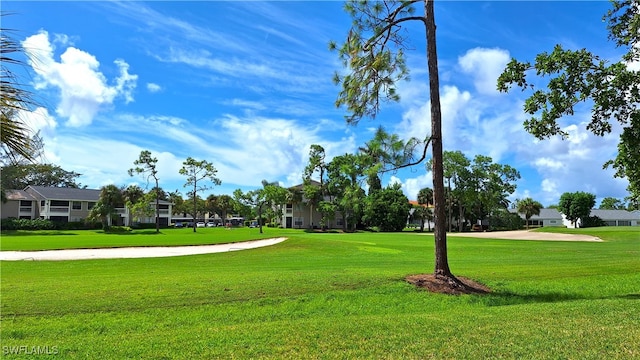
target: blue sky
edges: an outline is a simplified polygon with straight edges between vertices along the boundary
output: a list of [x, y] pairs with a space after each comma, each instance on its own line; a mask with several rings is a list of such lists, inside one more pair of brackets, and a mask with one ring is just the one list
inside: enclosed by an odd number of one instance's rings
[[[354, 127], [344, 123], [345, 110], [333, 106], [339, 90], [331, 81], [334, 71], [344, 71], [335, 53], [328, 51], [329, 40], [344, 41], [351, 21], [338, 1], [307, 2], [211, 1], [183, 2], [160, 1], [150, 2], [3, 2], [3, 11], [16, 13], [2, 18], [4, 28], [11, 28], [35, 60], [23, 74], [45, 106], [23, 115], [34, 130], [40, 130], [45, 140], [46, 160], [81, 174], [79, 182], [93, 189], [108, 184], [146, 186], [144, 179], [126, 174], [141, 150], [150, 150], [158, 160], [160, 184], [166, 191], [183, 190], [185, 178], [177, 173], [187, 156], [213, 163], [223, 184], [205, 193], [230, 194], [237, 188], [248, 190], [260, 187], [261, 180], [278, 181], [284, 186], [299, 184], [311, 144], [323, 145], [330, 157], [353, 152], [372, 137], [372, 131], [379, 125], [406, 138], [413, 136], [424, 138], [430, 131], [424, 31], [416, 23], [406, 28], [411, 50], [406, 53], [412, 80], [398, 84], [400, 103], [386, 103], [376, 120], [364, 120]], [[471, 159], [477, 154], [490, 155], [495, 161], [515, 167], [523, 176], [512, 199], [530, 196], [546, 205], [556, 203], [563, 192], [588, 191], [600, 197], [625, 197], [627, 181], [613, 178], [613, 170], [602, 170], [602, 163], [614, 157], [620, 129], [616, 123], [613, 134], [597, 138], [584, 129], [589, 116], [587, 107], [580, 107], [574, 116], [562, 120], [562, 127], [571, 134], [569, 139], [536, 140], [523, 129], [522, 103], [527, 94], [516, 90], [506, 95], [495, 92], [495, 81], [509, 59], [532, 60], [539, 51], [551, 51], [556, 43], [572, 49], [587, 48], [615, 61], [622, 51], [609, 42], [602, 16], [610, 5], [604, 1], [572, 2], [436, 1], [436, 16], [445, 150], [461, 150]], [[413, 200], [420, 188], [431, 185], [431, 174], [422, 165], [385, 176], [383, 183], [400, 182], [406, 195]]]

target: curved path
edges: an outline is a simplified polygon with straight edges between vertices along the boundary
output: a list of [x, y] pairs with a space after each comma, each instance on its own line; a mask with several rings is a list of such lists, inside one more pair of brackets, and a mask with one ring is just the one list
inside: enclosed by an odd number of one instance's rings
[[190, 255], [216, 253], [250, 249], [274, 245], [286, 240], [285, 237], [234, 243], [210, 245], [178, 246], [154, 247], [134, 247], [112, 248], [86, 249], [49, 250], [37, 251], [0, 251], [0, 260], [10, 261], [25, 260], [72, 260], [95, 259], [138, 258], [167, 257]]
[[578, 234], [551, 233], [527, 230], [516, 230], [512, 231], [502, 231], [480, 232], [452, 233], [447, 233], [447, 236], [456, 237], [468, 237], [483, 238], [498, 239], [521, 240], [557, 241], [575, 241], [598, 242], [602, 241], [600, 238], [588, 235]]

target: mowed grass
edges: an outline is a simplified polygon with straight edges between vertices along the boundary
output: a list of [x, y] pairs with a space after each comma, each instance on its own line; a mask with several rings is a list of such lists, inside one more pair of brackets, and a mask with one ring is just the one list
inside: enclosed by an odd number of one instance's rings
[[38, 231], [3, 231], [1, 235], [0, 249], [5, 251], [12, 250], [47, 250], [85, 248], [124, 247], [139, 246], [165, 246], [202, 245], [239, 242], [249, 239], [263, 239], [278, 236], [286, 236], [287, 230], [264, 227], [261, 235], [258, 228], [241, 227], [229, 229], [221, 227], [214, 228], [198, 228], [195, 233], [192, 228], [175, 228], [161, 229], [161, 233], [156, 233], [155, 229], [138, 230], [122, 233], [106, 233], [101, 230], [68, 230], [60, 231], [56, 230]]
[[[484, 359], [488, 358], [583, 359], [630, 359], [640, 357], [640, 228], [580, 230], [606, 240], [601, 243], [518, 241], [450, 237], [449, 242], [450, 265], [455, 274], [479, 280], [494, 289], [490, 295], [452, 296], [433, 294], [415, 288], [403, 281], [404, 276], [433, 270], [433, 236], [409, 233], [387, 234], [309, 234], [302, 232], [288, 232], [289, 240], [271, 247], [236, 252], [170, 258], [39, 262], [2, 262], [2, 350], [17, 346], [55, 346], [58, 358], [106, 359], [289, 358]], [[4, 353], [6, 358], [31, 358], [23, 352], [20, 356]]]

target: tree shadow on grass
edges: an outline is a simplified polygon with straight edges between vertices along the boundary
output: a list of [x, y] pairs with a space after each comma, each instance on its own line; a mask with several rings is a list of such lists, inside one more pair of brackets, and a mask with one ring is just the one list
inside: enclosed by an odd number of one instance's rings
[[128, 231], [108, 232], [102, 232], [102, 233], [110, 235], [123, 235], [127, 236], [144, 235], [165, 235], [165, 234], [161, 232], [157, 233], [155, 229], [151, 229], [149, 230], [144, 230]]
[[537, 303], [553, 303], [584, 300], [622, 299], [623, 300], [640, 300], [640, 294], [636, 293], [607, 296], [589, 296], [582, 294], [577, 294], [557, 292], [550, 292], [530, 294], [520, 294], [508, 291], [495, 291], [485, 295], [475, 297], [475, 302], [483, 304], [487, 306], [503, 306], [524, 304]]

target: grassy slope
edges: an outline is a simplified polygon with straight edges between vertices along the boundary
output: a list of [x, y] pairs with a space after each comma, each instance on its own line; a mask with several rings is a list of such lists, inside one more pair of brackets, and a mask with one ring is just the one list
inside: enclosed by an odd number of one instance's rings
[[93, 260], [66, 262], [2, 262], [2, 345], [56, 346], [63, 358], [290, 358], [602, 358], [630, 358], [640, 356], [640, 260], [640, 228], [588, 231], [608, 241], [601, 243], [541, 242], [453, 238], [448, 241], [452, 271], [487, 283], [494, 291], [492, 295], [455, 297], [425, 293], [401, 281], [405, 275], [433, 270], [433, 237], [414, 234], [294, 234], [284, 243], [272, 247], [240, 252], [158, 259]]

